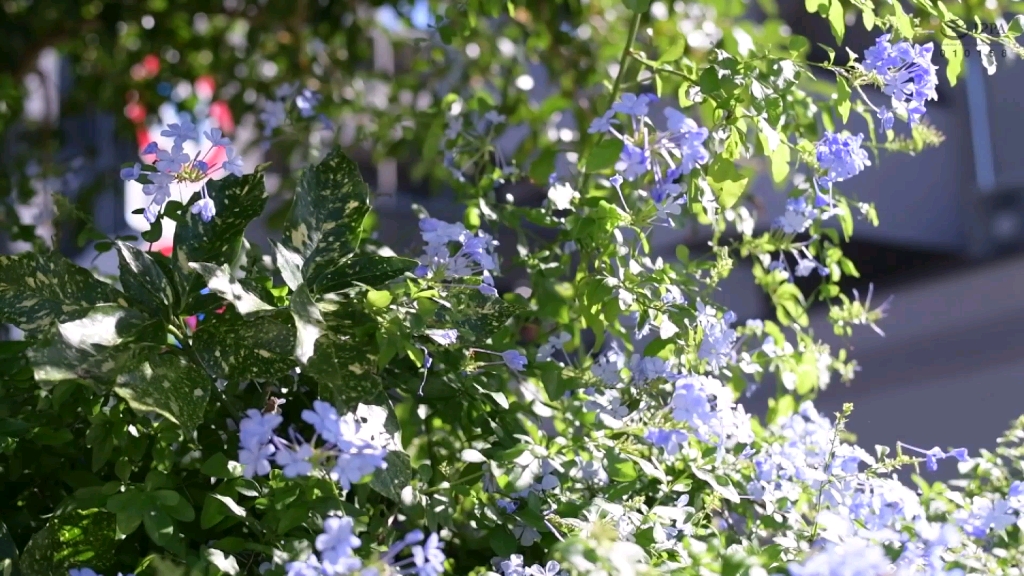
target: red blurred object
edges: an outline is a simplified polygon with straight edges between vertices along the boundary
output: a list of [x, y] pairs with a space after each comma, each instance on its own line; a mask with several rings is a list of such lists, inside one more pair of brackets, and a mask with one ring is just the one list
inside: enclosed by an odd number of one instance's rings
[[125, 108], [125, 116], [135, 124], [140, 124], [144, 122], [146, 118], [146, 110], [144, 106], [138, 103], [128, 103]]
[[142, 65], [146, 73], [147, 77], [151, 78], [157, 75], [161, 69], [159, 57], [153, 54], [149, 54], [143, 58]]
[[210, 104], [209, 116], [218, 124], [223, 133], [230, 136], [235, 131], [235, 125], [231, 111], [228, 105], [225, 101], [217, 101]]
[[212, 100], [216, 86], [216, 84], [212, 76], [204, 75], [196, 79], [194, 83], [195, 90], [197, 97], [203, 100]]

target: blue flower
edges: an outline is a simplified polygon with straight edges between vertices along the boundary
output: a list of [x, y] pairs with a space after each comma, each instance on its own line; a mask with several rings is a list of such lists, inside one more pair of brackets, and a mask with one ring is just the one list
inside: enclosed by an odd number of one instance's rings
[[160, 135], [166, 137], [173, 138], [176, 145], [182, 144], [188, 140], [198, 140], [199, 134], [194, 124], [189, 119], [182, 119], [181, 123], [172, 123], [167, 125], [167, 128], [161, 131]]
[[818, 179], [819, 184], [825, 187], [830, 187], [834, 183], [846, 180], [860, 173], [867, 166], [871, 165], [867, 152], [860, 147], [864, 136], [860, 134], [854, 136], [847, 133], [839, 134], [829, 132], [816, 144], [816, 156], [819, 166], [826, 171], [826, 175]]
[[213, 147], [226, 147], [231, 145], [231, 140], [224, 135], [220, 128], [213, 127], [203, 134]]
[[214, 202], [208, 197], [203, 197], [194, 203], [189, 211], [193, 214], [198, 214], [203, 222], [210, 222], [216, 214], [216, 208]]
[[120, 171], [120, 177], [122, 180], [129, 181], [137, 180], [141, 173], [141, 166], [137, 161], [132, 167], [124, 168]]
[[[911, 125], [918, 121], [926, 112], [925, 101], [937, 99], [937, 82], [936, 68], [931, 62], [934, 49], [931, 43], [919, 46], [906, 41], [899, 42], [894, 45], [889, 42], [889, 34], [877, 38], [875, 46], [865, 51], [863, 66], [865, 70], [879, 74], [883, 83], [883, 92], [891, 97], [893, 108], [905, 112]], [[891, 129], [893, 121], [891, 112], [883, 109], [878, 112], [886, 130]]]
[[528, 362], [527, 358], [517, 350], [507, 350], [501, 353], [502, 361], [512, 370], [517, 372], [524, 370]]
[[314, 454], [313, 447], [305, 443], [298, 446], [293, 450], [289, 449], [278, 450], [275, 455], [275, 459], [278, 465], [282, 467], [282, 472], [286, 478], [294, 478], [311, 474], [313, 470], [313, 465], [310, 461]]
[[679, 430], [653, 428], [648, 430], [644, 437], [653, 444], [658, 447], [663, 448], [668, 455], [674, 455], [679, 453], [681, 446], [685, 444], [690, 437], [686, 432]]
[[240, 155], [238, 155], [233, 147], [227, 147], [226, 150], [227, 159], [222, 163], [222, 168], [229, 173], [239, 177], [243, 176], [243, 161]]
[[438, 535], [435, 533], [430, 535], [422, 546], [416, 545], [411, 548], [412, 555], [416, 569], [416, 576], [438, 576], [444, 572], [444, 562], [446, 557], [442, 550], [444, 543], [440, 541]]
[[622, 174], [625, 179], [631, 181], [641, 177], [651, 170], [651, 161], [649, 153], [645, 150], [630, 143], [625, 143], [619, 159], [626, 164]]
[[893, 127], [895, 118], [891, 110], [884, 106], [881, 106], [878, 110], [877, 115], [881, 122], [882, 128], [885, 130], [891, 130]]
[[306, 118], [313, 117], [316, 113], [315, 109], [318, 104], [322, 100], [322, 96], [318, 93], [305, 87], [295, 98], [296, 107], [299, 111], [301, 117]]

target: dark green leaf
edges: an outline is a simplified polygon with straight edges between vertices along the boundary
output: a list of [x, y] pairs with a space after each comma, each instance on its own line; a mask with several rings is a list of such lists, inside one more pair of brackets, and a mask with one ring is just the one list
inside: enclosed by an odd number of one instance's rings
[[236, 279], [227, 265], [219, 265], [201, 262], [190, 262], [188, 266], [203, 276], [210, 291], [221, 296], [230, 303], [244, 316], [260, 311], [273, 309], [273, 307], [263, 301], [255, 294], [249, 291]]
[[324, 336], [317, 340], [314, 353], [308, 362], [304, 372], [315, 378], [320, 384], [320, 396], [330, 398], [333, 402], [348, 405], [354, 405], [375, 398], [383, 388], [380, 378], [375, 372], [376, 359], [367, 346], [361, 346], [352, 341], [341, 341], [329, 336]]
[[[20, 571], [18, 567], [18, 550], [5, 524], [0, 519], [0, 573], [4, 573], [8, 576], [20, 576]], [[5, 564], [9, 562], [10, 572], [6, 572]]]
[[215, 478], [224, 478], [224, 479], [241, 477], [242, 473], [241, 466], [236, 462], [231, 461], [223, 453], [218, 452], [205, 461], [200, 470], [201, 473], [207, 476]]
[[114, 391], [128, 402], [134, 410], [144, 413], [156, 413], [179, 425], [186, 436], [190, 435], [201, 422], [210, 392], [210, 379], [200, 369], [177, 354], [152, 355], [131, 370], [117, 377]]
[[296, 344], [295, 355], [298, 361], [305, 364], [314, 351], [315, 343], [324, 331], [324, 318], [309, 292], [304, 284], [299, 286], [291, 296], [289, 306], [296, 324]]
[[93, 509], [83, 511], [73, 510], [62, 513], [50, 519], [42, 530], [33, 535], [22, 553], [19, 566], [25, 576], [66, 576], [69, 569], [83, 566], [87, 566], [101, 573], [113, 565], [116, 546], [116, 516], [103, 510]]
[[296, 328], [290, 312], [285, 308], [244, 318], [235, 314], [212, 315], [207, 317], [196, 332], [193, 341], [193, 349], [207, 370], [218, 377], [234, 381], [275, 378], [286, 374], [297, 365], [294, 356], [296, 344]]
[[451, 328], [455, 326], [468, 342], [481, 343], [491, 337], [504, 327], [511, 318], [526, 308], [521, 304], [508, 302], [500, 298], [486, 296], [475, 290], [452, 290], [447, 296], [452, 308], [439, 307], [429, 327]]
[[397, 257], [388, 257], [375, 255], [360, 255], [345, 261], [336, 267], [326, 271], [316, 279], [310, 287], [310, 291], [314, 294], [326, 294], [340, 291], [358, 284], [363, 284], [373, 288], [378, 287], [400, 277], [405, 273], [413, 271], [418, 265], [418, 261]]
[[303, 283], [302, 274], [302, 268], [304, 261], [303, 256], [288, 247], [276, 242], [272, 242], [275, 252], [277, 267], [285, 283], [291, 290], [295, 290]]
[[12, 324], [29, 333], [36, 333], [55, 322], [64, 322], [80, 318], [83, 310], [105, 303], [123, 302], [124, 295], [111, 286], [94, 277], [89, 271], [74, 264], [59, 254], [52, 252], [28, 252], [14, 256], [0, 256], [0, 321]]
[[305, 259], [303, 266], [303, 276], [308, 285], [316, 285], [318, 277], [351, 255], [358, 245], [362, 232], [362, 223], [369, 210], [369, 189], [360, 176], [357, 165], [346, 156], [340, 149], [336, 148], [317, 165], [306, 169], [300, 177], [291, 213], [285, 227], [284, 237]]
[[586, 170], [591, 171], [600, 171], [614, 167], [622, 152], [623, 146], [623, 142], [616, 138], [606, 138], [594, 147], [586, 159]]
[[409, 455], [403, 452], [389, 451], [385, 460], [387, 464], [385, 468], [376, 470], [371, 478], [370, 487], [382, 495], [396, 502], [401, 502], [401, 491], [411, 483], [412, 477], [412, 469]]
[[79, 318], [59, 324], [55, 332], [27, 352], [34, 370], [35, 378], [41, 381], [55, 381], [78, 378], [106, 380], [115, 377], [123, 367], [131, 363], [140, 349], [140, 344], [148, 344], [150, 348], [155, 348], [166, 344], [167, 337], [163, 323], [133, 309], [114, 304], [102, 304], [87, 310], [83, 309], [78, 310]]
[[186, 211], [184, 222], [176, 227], [174, 238], [175, 255], [181, 268], [186, 269], [188, 262], [208, 262], [216, 264], [231, 264], [237, 255], [244, 231], [248, 224], [262, 213], [267, 199], [263, 175], [259, 172], [241, 177], [231, 176], [207, 183], [207, 189], [216, 207], [216, 216], [211, 222], [203, 222], [197, 214]]
[[514, 535], [501, 525], [493, 529], [489, 537], [489, 542], [491, 547], [495, 554], [502, 557], [507, 557], [516, 552], [519, 548], [519, 543]]
[[182, 535], [176, 531], [174, 521], [169, 515], [158, 508], [150, 508], [144, 513], [143, 522], [146, 532], [153, 542], [173, 552], [184, 551], [184, 544]]
[[217, 524], [225, 517], [230, 516], [241, 518], [246, 517], [246, 511], [233, 498], [219, 494], [211, 493], [206, 496], [200, 520], [200, 524], [203, 529], [207, 529]]
[[158, 264], [149, 255], [133, 245], [119, 241], [116, 244], [119, 260], [120, 281], [128, 302], [135, 305], [155, 317], [164, 317], [174, 301], [174, 291], [170, 282]]

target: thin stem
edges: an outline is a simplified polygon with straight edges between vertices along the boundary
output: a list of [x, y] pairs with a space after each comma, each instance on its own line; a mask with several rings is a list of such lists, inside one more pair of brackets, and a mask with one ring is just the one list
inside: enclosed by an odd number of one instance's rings
[[[618, 70], [612, 86], [607, 105], [604, 109], [609, 109], [618, 97], [629, 61], [630, 56], [640, 25], [643, 14], [639, 12], [634, 12], [626, 42], [620, 57]], [[581, 159], [586, 157], [590, 150], [604, 139], [604, 134], [600, 133], [597, 138], [588, 142], [581, 154]], [[590, 175], [586, 170], [580, 173], [581, 178], [576, 189], [582, 194], [588, 184]]]
[[813, 524], [810, 541], [812, 546], [817, 536], [818, 528], [818, 516], [820, 515], [821, 503], [824, 490], [828, 485], [832, 478], [830, 470], [835, 454], [836, 444], [843, 421], [837, 418], [837, 421], [832, 438], [828, 455], [824, 467], [826, 474], [826, 480], [822, 483], [817, 492]]

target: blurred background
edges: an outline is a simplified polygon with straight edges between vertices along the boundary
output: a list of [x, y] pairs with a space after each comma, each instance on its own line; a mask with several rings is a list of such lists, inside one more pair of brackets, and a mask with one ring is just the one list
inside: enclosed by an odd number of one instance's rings
[[[438, 51], [430, 8], [426, 3], [290, 2], [280, 8], [283, 27], [273, 29], [277, 56], [253, 54], [268, 42], [260, 18], [275, 19], [274, 3], [223, 0], [216, 15], [186, 6], [168, 13], [166, 3], [127, 3], [114, 13], [103, 3], [66, 3], [84, 14], [82, 18], [61, 18], [61, 2], [6, 2], [0, 10], [0, 161], [5, 171], [0, 186], [12, 190], [1, 214], [5, 222], [0, 252], [13, 253], [56, 237], [56, 247], [79, 263], [111, 275], [117, 271], [116, 255], [96, 251], [94, 242], [82, 242], [83, 224], [56, 217], [55, 191], [91, 217], [104, 235], [137, 234], [146, 228], [131, 211], [140, 206], [141, 192], [118, 179], [121, 166], [139, 160], [139, 150], [167, 124], [185, 117], [223, 128], [243, 152], [247, 169], [272, 160], [267, 179], [272, 192], [283, 187], [295, 155], [264, 143], [257, 106], [289, 72], [322, 76], [315, 48], [289, 43], [287, 18], [317, 23], [326, 48], [372, 79], [431, 64], [430, 50]], [[861, 326], [850, 340], [833, 336], [825, 308], [812, 308], [811, 328], [835, 349], [847, 346], [863, 368], [849, 387], [834, 381], [818, 400], [819, 410], [832, 412], [848, 401], [856, 405], [850, 426], [862, 445], [907, 443], [921, 447], [993, 447], [999, 434], [1024, 410], [1024, 156], [1019, 143], [1024, 124], [1024, 66], [997, 53], [999, 73], [988, 76], [973, 46], [966, 46], [966, 75], [953, 87], [946, 82], [944, 56], [935, 50], [942, 81], [939, 101], [929, 107], [929, 120], [947, 136], [944, 145], [913, 156], [888, 155], [843, 187], [845, 194], [876, 205], [881, 225], [860, 224], [845, 251], [862, 275], [845, 287], [865, 294], [872, 284], [874, 303], [894, 296], [888, 317], [880, 323], [885, 338]], [[365, 117], [329, 113], [334, 137], [351, 150], [377, 197], [378, 239], [401, 253], [417, 245], [414, 204], [424, 205], [434, 217], [460, 219], [464, 210], [452, 193], [415, 174], [411, 159], [421, 150], [384, 152], [365, 141]], [[818, 44], [832, 45], [842, 63], [846, 47], [860, 54], [877, 35], [849, 22], [844, 46], [836, 46], [825, 20], [806, 13], [803, 1], [785, 0], [768, 8], [761, 2], [741, 8], [752, 23], [770, 19], [811, 41], [811, 59], [828, 58]], [[716, 299], [743, 320], [770, 317], [775, 309], [751, 277], [749, 264], [739, 262]], [[654, 2], [651, 15], [675, 20], [688, 46], [715, 45], [723, 34], [715, 25], [715, 2], [694, 9]], [[376, 92], [372, 82], [340, 87], [349, 100], [397, 100], [409, 111], [430, 106], [448, 90], [443, 81], [426, 87]], [[757, 228], [765, 228], [784, 211], [784, 196], [765, 175], [752, 185]], [[514, 86], [530, 99], [541, 103], [554, 89], [542, 62], [524, 62]], [[652, 249], [669, 260], [681, 242], [698, 254], [707, 241], [700, 230], [662, 233]], [[274, 236], [276, 213], [287, 208], [286, 198], [271, 196], [272, 210], [248, 231], [255, 242]], [[218, 29], [234, 57], [219, 67], [201, 66], [203, 59], [223, 58], [209, 50], [211, 28]], [[503, 190], [520, 203], [541, 202], [547, 189], [526, 182]], [[105, 53], [108, 32], [126, 46], [136, 34], [140, 45], [131, 54]], [[511, 155], [530, 129], [513, 127], [500, 139]], [[574, 125], [554, 112], [548, 126], [556, 138]], [[33, 165], [42, 143], [60, 171]], [[763, 410], [770, 385], [747, 400], [752, 410]], [[54, 48], [69, 38], [80, 39], [74, 58]], [[180, 77], [179, 61], [197, 61], [193, 78]], [[512, 272], [501, 279], [504, 291], [514, 289], [523, 281]], [[852, 131], [866, 131], [864, 120], [854, 116], [847, 126]], [[956, 465], [944, 462], [939, 475], [951, 476]], [[168, 249], [168, 234], [152, 248]], [[476, 58], [470, 49], [458, 57], [469, 62]], [[19, 336], [8, 326], [5, 337]]]

